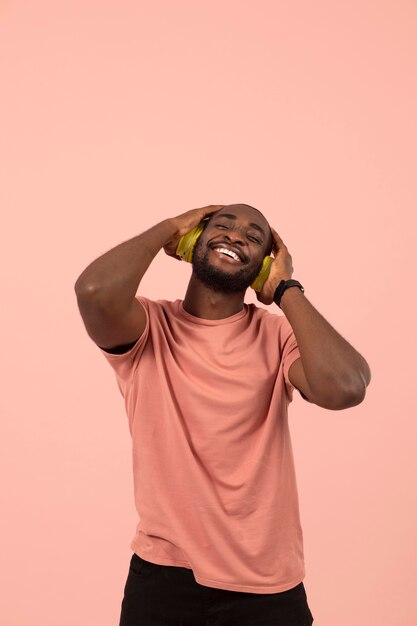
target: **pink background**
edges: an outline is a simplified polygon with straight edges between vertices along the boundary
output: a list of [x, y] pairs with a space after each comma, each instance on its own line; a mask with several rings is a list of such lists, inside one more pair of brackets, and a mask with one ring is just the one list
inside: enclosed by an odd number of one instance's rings
[[[0, 553], [0, 626], [114, 626], [118, 620], [137, 517], [133, 501], [130, 440], [124, 406], [111, 369], [85, 331], [73, 291], [77, 277], [91, 260], [163, 219], [205, 205], [245, 202], [259, 208], [284, 240], [293, 258], [294, 277], [301, 281], [312, 304], [369, 362], [373, 377], [363, 404], [336, 413], [308, 403], [295, 392], [290, 415], [304, 535], [307, 576], [304, 582], [316, 626], [413, 626], [416, 622], [416, 477], [417, 473], [416, 322], [417, 4], [410, 0], [284, 1], [144, 1], [3, 1], [0, 11], [0, 78], [2, 243], [1, 247], [2, 323], [0, 469], [2, 479]], [[144, 277], [139, 292], [151, 298], [184, 298], [192, 266], [173, 260], [160, 251]], [[250, 289], [245, 301], [260, 304]]]

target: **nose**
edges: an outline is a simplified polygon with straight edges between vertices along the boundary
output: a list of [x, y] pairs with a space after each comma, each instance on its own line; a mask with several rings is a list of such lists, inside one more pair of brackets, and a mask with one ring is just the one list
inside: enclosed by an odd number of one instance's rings
[[244, 242], [244, 238], [242, 234], [235, 228], [229, 228], [227, 232], [225, 234], [225, 238], [226, 238], [232, 242], [240, 242], [242, 245]]

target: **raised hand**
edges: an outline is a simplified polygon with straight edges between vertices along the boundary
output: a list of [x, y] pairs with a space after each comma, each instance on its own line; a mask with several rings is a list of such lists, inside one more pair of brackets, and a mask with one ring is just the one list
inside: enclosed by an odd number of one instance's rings
[[181, 237], [190, 231], [201, 222], [203, 218], [208, 217], [220, 210], [227, 205], [210, 205], [199, 208], [193, 209], [169, 219], [176, 225], [176, 230], [175, 235], [162, 247], [167, 255], [179, 260], [182, 260], [176, 253], [178, 243]]

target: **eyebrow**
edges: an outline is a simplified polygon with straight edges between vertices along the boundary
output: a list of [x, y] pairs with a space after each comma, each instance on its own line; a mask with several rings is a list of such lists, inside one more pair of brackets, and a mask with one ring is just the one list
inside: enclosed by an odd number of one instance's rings
[[[266, 237], [266, 233], [265, 232], [258, 224], [254, 223], [250, 223], [249, 225], [255, 229], [259, 231]], [[218, 217], [219, 218], [223, 217], [234, 220], [236, 219], [236, 215], [232, 214], [225, 213], [221, 213]]]

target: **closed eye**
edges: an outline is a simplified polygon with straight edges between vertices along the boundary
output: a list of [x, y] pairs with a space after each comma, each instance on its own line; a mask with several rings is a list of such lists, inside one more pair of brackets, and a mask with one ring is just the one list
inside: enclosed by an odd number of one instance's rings
[[[259, 240], [252, 236], [249, 236], [249, 238], [261, 245], [262, 245], [262, 241]], [[218, 227], [227, 229], [228, 227], [224, 225], [220, 224], [216, 224], [217, 228]]]

